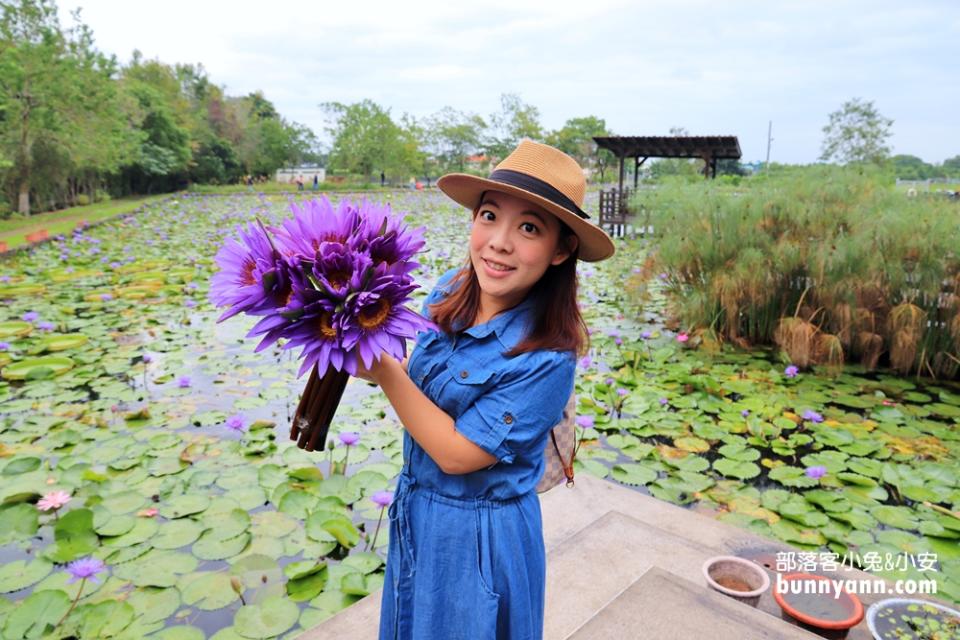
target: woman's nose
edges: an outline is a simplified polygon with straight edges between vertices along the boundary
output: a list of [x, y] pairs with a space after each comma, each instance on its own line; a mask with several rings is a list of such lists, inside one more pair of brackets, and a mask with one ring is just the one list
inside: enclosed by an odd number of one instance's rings
[[499, 251], [510, 251], [512, 247], [509, 230], [506, 225], [501, 225], [492, 231], [489, 240], [489, 244], [490, 248]]

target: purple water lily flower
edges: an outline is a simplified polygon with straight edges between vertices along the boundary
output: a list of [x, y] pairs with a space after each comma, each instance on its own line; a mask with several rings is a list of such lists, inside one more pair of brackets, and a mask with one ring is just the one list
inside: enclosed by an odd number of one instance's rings
[[66, 583], [71, 584], [79, 580], [90, 580], [94, 582], [99, 582], [96, 576], [107, 569], [103, 561], [98, 558], [92, 557], [86, 557], [71, 562], [67, 565], [66, 570], [71, 576]]
[[750, 411], [747, 409], [743, 409], [741, 412], [741, 416], [745, 418], [749, 416], [750, 415]]
[[641, 334], [641, 338], [645, 340], [650, 339], [652, 335], [652, 333], [648, 330], [644, 330]]
[[[398, 359], [402, 359], [405, 346], [404, 336], [414, 336], [417, 332], [435, 328], [432, 322], [402, 306], [407, 297], [417, 286], [411, 282], [405, 284], [398, 275], [391, 273], [386, 263], [374, 267], [374, 275], [368, 289], [346, 300], [342, 324], [343, 334], [342, 347], [347, 350], [356, 349], [357, 357], [366, 368], [372, 367], [376, 352], [383, 351]], [[351, 358], [346, 361], [346, 370], [353, 375], [356, 370], [356, 364]], [[382, 275], [375, 273], [382, 270]]]
[[246, 428], [244, 417], [240, 414], [236, 414], [227, 418], [226, 423], [226, 427], [234, 431], [244, 431]]
[[178, 378], [178, 388], [189, 388], [191, 385], [191, 378], [185, 375]]
[[263, 228], [251, 222], [245, 230], [238, 226], [241, 242], [229, 237], [215, 256], [215, 261], [220, 269], [211, 279], [209, 298], [217, 306], [229, 307], [216, 321], [221, 322], [241, 312], [260, 315], [277, 307], [277, 298], [289, 293], [289, 285], [284, 262]]
[[784, 371], [784, 375], [788, 378], [793, 378], [797, 376], [799, 372], [799, 368], [794, 365], [788, 365]]
[[112, 294], [108, 293], [101, 293], [99, 297], [101, 301], [105, 301], [104, 302], [112, 300], [113, 298]]
[[577, 416], [575, 420], [576, 424], [582, 428], [585, 429], [594, 427], [595, 422], [593, 416]]
[[824, 421], [822, 415], [812, 410], [806, 410], [802, 416], [803, 420], [812, 422], [816, 423], [820, 423]]
[[806, 468], [805, 473], [806, 476], [813, 479], [818, 479], [823, 477], [827, 472], [826, 467], [821, 465], [817, 465]]
[[152, 355], [148, 353], [144, 353], [142, 357], [142, 361], [146, 364], [150, 364], [153, 360], [153, 356]]
[[620, 337], [616, 337], [615, 339], [615, 343], [617, 346], [621, 346], [623, 343], [622, 339]]
[[338, 435], [338, 439], [340, 440], [343, 445], [350, 446], [355, 445], [360, 439], [360, 434], [355, 432], [343, 432]]
[[25, 313], [21, 316], [23, 321], [32, 323], [39, 318], [39, 313], [34, 311], [30, 311]]
[[627, 389], [623, 388], [617, 388], [616, 393], [621, 397], [627, 396], [629, 392]]
[[613, 385], [615, 381], [612, 377], [607, 377], [605, 380], [605, 384], [609, 385]]
[[37, 328], [43, 331], [47, 331], [47, 332], [55, 330], [55, 323], [48, 321], [42, 321], [37, 324]]
[[0, 351], [6, 351], [10, 350], [11, 346], [10, 343], [4, 341], [0, 341]]
[[380, 507], [387, 507], [393, 502], [394, 493], [390, 491], [383, 490], [375, 492], [371, 497], [371, 500]]
[[359, 211], [347, 200], [341, 200], [335, 211], [327, 196], [318, 199], [305, 201], [301, 205], [291, 202], [293, 217], [282, 222], [280, 227], [271, 227], [277, 238], [278, 248], [283, 255], [288, 257], [313, 259], [323, 244], [332, 245], [346, 245], [360, 225]]
[[184, 306], [188, 308], [192, 308], [196, 306], [196, 302], [194, 300], [190, 299], [186, 299], [183, 303]]
[[663, 406], [665, 406], [669, 404], [669, 400], [667, 398], [663, 397], [662, 396], [659, 400], [659, 403]]
[[580, 368], [587, 369], [592, 365], [592, 360], [589, 355], [585, 355], [579, 361]]
[[365, 241], [367, 249], [375, 265], [385, 262], [389, 264], [404, 262], [406, 266], [406, 274], [418, 268], [419, 264], [409, 260], [425, 245], [424, 228], [409, 229], [404, 225], [402, 216], [392, 215], [390, 205], [381, 205], [363, 200], [358, 209], [362, 220], [359, 236]]

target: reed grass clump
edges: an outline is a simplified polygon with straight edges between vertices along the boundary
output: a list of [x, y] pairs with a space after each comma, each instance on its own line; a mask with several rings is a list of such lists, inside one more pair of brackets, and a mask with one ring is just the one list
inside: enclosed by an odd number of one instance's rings
[[960, 205], [945, 199], [908, 198], [888, 184], [881, 173], [861, 168], [813, 167], [783, 175], [744, 182], [736, 192], [710, 184], [668, 184], [636, 194], [633, 206], [647, 210], [659, 236], [653, 255], [656, 263], [645, 268], [644, 273], [666, 272], [670, 312], [684, 329], [711, 328], [720, 338], [744, 346], [778, 344], [797, 366], [825, 365], [837, 372], [845, 362], [859, 362], [869, 369], [887, 365], [902, 374], [913, 373], [955, 379], [960, 369]]

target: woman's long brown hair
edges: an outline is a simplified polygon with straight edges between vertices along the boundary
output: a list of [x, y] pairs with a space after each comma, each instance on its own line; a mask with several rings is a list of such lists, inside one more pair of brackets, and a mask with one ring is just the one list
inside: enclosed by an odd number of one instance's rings
[[[589, 348], [589, 335], [577, 302], [578, 280], [576, 268], [580, 244], [560, 265], [550, 265], [539, 281], [534, 285], [527, 295], [533, 298], [533, 329], [512, 349], [503, 353], [504, 357], [513, 357], [522, 353], [542, 349], [561, 351], [572, 351], [579, 357], [585, 355]], [[480, 287], [475, 270], [468, 254], [466, 262], [454, 276], [448, 286], [454, 290], [444, 299], [429, 306], [428, 310], [434, 322], [447, 334], [454, 333], [454, 326], [470, 327], [478, 314], [480, 303]], [[569, 237], [575, 235], [568, 225], [557, 218], [560, 225], [559, 246], [568, 245]], [[479, 212], [475, 208], [474, 217]]]

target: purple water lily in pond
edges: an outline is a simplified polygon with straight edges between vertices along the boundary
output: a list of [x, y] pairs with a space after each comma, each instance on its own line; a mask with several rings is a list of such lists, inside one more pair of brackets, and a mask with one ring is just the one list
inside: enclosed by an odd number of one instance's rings
[[66, 568], [67, 572], [72, 576], [67, 581], [68, 585], [80, 580], [90, 580], [94, 582], [99, 582], [96, 576], [100, 573], [106, 570], [106, 566], [102, 560], [94, 557], [89, 557], [76, 560], [69, 563]]
[[641, 334], [641, 338], [645, 340], [650, 339], [652, 335], [650, 331], [646, 330], [644, 330]]
[[827, 470], [825, 466], [819, 465], [808, 467], [805, 471], [805, 475], [810, 478], [815, 479], [821, 478], [826, 474]]
[[793, 378], [797, 376], [799, 372], [799, 368], [794, 365], [788, 365], [784, 371], [784, 375], [788, 378]]
[[663, 406], [666, 406], [668, 403], [669, 405], [669, 400], [667, 398], [663, 397], [659, 399], [659, 403]]
[[359, 433], [353, 432], [343, 432], [338, 435], [339, 440], [345, 445], [350, 446], [355, 445], [360, 439]]
[[806, 410], [802, 416], [803, 420], [810, 421], [816, 423], [820, 423], [824, 421], [822, 415], [812, 410]]
[[595, 422], [593, 416], [577, 416], [575, 420], [576, 424], [582, 428], [585, 429], [594, 427]]
[[227, 418], [226, 422], [226, 426], [230, 429], [234, 431], [244, 431], [246, 428], [245, 421], [242, 415], [236, 414]]
[[191, 380], [189, 376], [179, 376], [178, 383], [178, 387], [183, 388], [187, 388], [191, 386]]
[[0, 351], [8, 351], [11, 347], [10, 343], [4, 341], [0, 341]]
[[291, 203], [293, 218], [284, 220], [279, 227], [271, 227], [277, 238], [278, 247], [282, 254], [289, 257], [300, 256], [313, 259], [323, 244], [334, 245], [346, 245], [358, 229], [360, 225], [359, 211], [347, 199], [341, 200], [336, 210], [327, 197], [323, 195], [320, 199], [306, 201], [301, 204]]
[[28, 322], [32, 322], [36, 321], [39, 317], [39, 313], [34, 311], [30, 311], [22, 314], [22, 320]]
[[592, 364], [592, 360], [589, 355], [584, 355], [579, 361], [579, 366], [584, 369], [588, 369]]
[[48, 321], [42, 321], [37, 324], [37, 328], [43, 331], [47, 331], [47, 332], [55, 330], [55, 323]]
[[383, 490], [375, 492], [371, 497], [371, 500], [380, 507], [388, 507], [392, 503], [394, 494], [390, 491]]
[[743, 409], [741, 412], [741, 416], [745, 418], [749, 416], [750, 415], [750, 411], [747, 409]]

